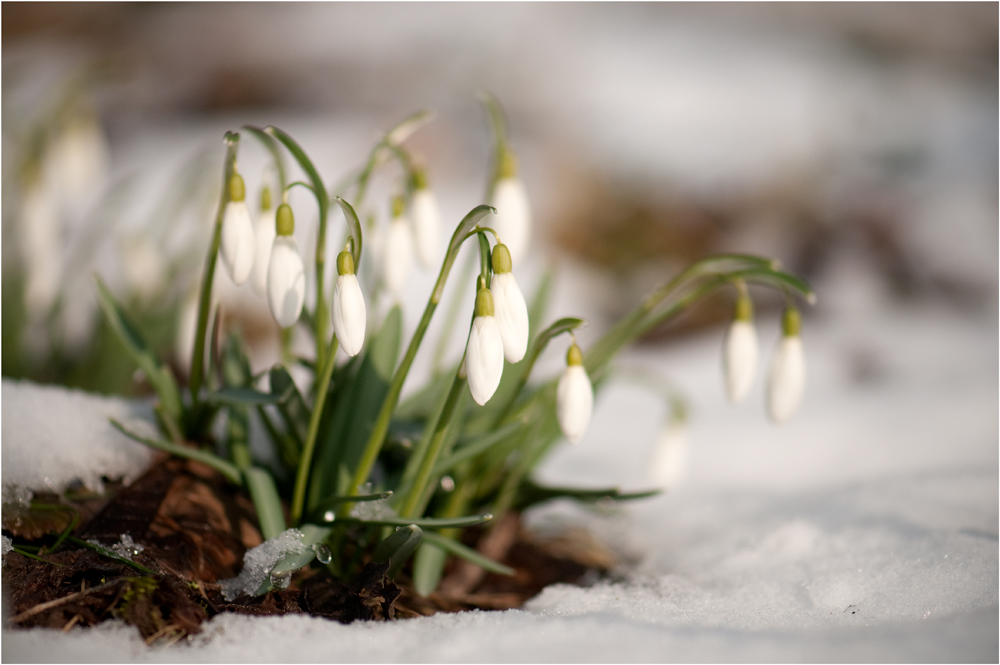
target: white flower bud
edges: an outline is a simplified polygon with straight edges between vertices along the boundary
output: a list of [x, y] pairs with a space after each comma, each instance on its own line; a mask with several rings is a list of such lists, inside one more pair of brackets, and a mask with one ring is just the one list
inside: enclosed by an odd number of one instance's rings
[[767, 408], [770, 418], [777, 423], [783, 422], [792, 416], [799, 406], [804, 392], [806, 373], [803, 349], [799, 332], [799, 313], [793, 308], [787, 308], [783, 318], [783, 335], [771, 363], [767, 389]]
[[304, 302], [305, 290], [305, 278], [303, 261], [299, 253], [295, 239], [290, 235], [278, 235], [274, 240], [269, 262], [267, 286], [267, 296], [272, 315], [282, 329], [292, 326], [298, 319]]
[[557, 416], [562, 432], [571, 443], [576, 443], [581, 439], [589, 424], [593, 406], [593, 390], [588, 376], [582, 364], [582, 353], [574, 342], [567, 355], [567, 366], [559, 381], [557, 388]]
[[647, 478], [656, 485], [662, 487], [678, 487], [683, 481], [688, 472], [689, 462], [689, 437], [686, 424], [683, 420], [671, 417], [662, 425], [651, 457], [647, 469]]
[[[513, 275], [508, 268], [508, 272], [495, 272], [490, 287], [495, 307], [495, 316], [503, 343], [504, 354], [508, 362], [517, 363], [523, 358], [527, 348], [529, 329], [528, 315], [525, 301]], [[503, 245], [497, 245], [493, 252], [496, 254]], [[496, 270], [496, 261], [494, 261], [494, 270]]]
[[253, 269], [256, 250], [252, 218], [245, 200], [244, 184], [241, 176], [234, 174], [229, 182], [230, 200], [226, 206], [222, 225], [221, 244], [221, 253], [227, 269], [234, 283], [241, 286], [248, 278]]
[[333, 319], [333, 326], [341, 347], [348, 356], [355, 356], [361, 351], [364, 342], [366, 326], [366, 309], [363, 295], [353, 268], [353, 258], [349, 252], [345, 251], [338, 258], [338, 276], [334, 287], [332, 313]]
[[482, 406], [493, 396], [501, 380], [504, 358], [504, 348], [499, 328], [495, 316], [492, 295], [486, 288], [479, 288], [476, 300], [476, 312], [469, 338], [466, 356], [466, 369], [469, 386], [474, 400]]
[[735, 320], [731, 325], [727, 334], [724, 347], [723, 364], [726, 382], [726, 391], [729, 400], [734, 403], [739, 403], [746, 397], [753, 384], [758, 362], [759, 350], [756, 332], [752, 321], [744, 320]]
[[427, 188], [419, 188], [413, 194], [411, 204], [411, 216], [413, 223], [418, 257], [422, 266], [426, 268], [434, 268], [440, 260], [441, 248], [441, 220], [436, 198], [431, 190]]
[[257, 218], [255, 228], [255, 238], [256, 248], [252, 283], [255, 291], [260, 295], [266, 295], [266, 290], [269, 264], [271, 251], [276, 234], [275, 227], [275, 211], [270, 209], [260, 211]]
[[495, 186], [492, 202], [498, 213], [491, 221], [494, 228], [507, 246], [513, 262], [519, 262], [526, 252], [531, 232], [531, 211], [523, 183], [516, 177], [507, 177], [499, 180]]
[[411, 272], [413, 257], [413, 243], [410, 230], [404, 217], [400, 215], [393, 218], [390, 224], [386, 235], [383, 259], [383, 277], [386, 288], [393, 294], [399, 294]]

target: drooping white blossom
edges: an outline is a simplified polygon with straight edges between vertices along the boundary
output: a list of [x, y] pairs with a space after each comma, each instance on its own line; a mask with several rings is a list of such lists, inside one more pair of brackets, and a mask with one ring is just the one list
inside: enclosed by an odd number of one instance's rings
[[508, 248], [503, 244], [498, 244], [494, 247], [491, 260], [494, 272], [490, 288], [495, 307], [495, 315], [503, 343], [505, 357], [510, 364], [518, 362], [523, 358], [527, 348], [529, 331], [529, 325], [527, 307], [522, 293], [511, 271], [512, 263]]
[[519, 262], [526, 253], [531, 233], [531, 210], [525, 189], [520, 179], [514, 176], [502, 178], [496, 183], [491, 203], [497, 210], [496, 216], [492, 221], [493, 226], [507, 246], [513, 262]]
[[403, 288], [412, 270], [413, 254], [413, 243], [412, 234], [404, 216], [400, 214], [392, 219], [387, 230], [382, 260], [383, 264], [383, 278], [386, 288], [392, 293], [398, 295]]
[[273, 244], [268, 267], [267, 294], [270, 309], [274, 318], [282, 328], [290, 327], [298, 320], [304, 302], [305, 290], [305, 276], [303, 262], [292, 233], [294, 229], [294, 220], [290, 207], [286, 204], [281, 204], [276, 214], [276, 228], [277, 234]]
[[738, 403], [745, 399], [751, 388], [755, 377], [759, 354], [759, 349], [756, 331], [752, 321], [746, 320], [734, 320], [730, 327], [725, 340], [723, 359], [723, 366], [725, 375], [727, 398], [734, 403]]
[[494, 313], [494, 303], [490, 291], [482, 284], [476, 299], [476, 312], [469, 338], [466, 356], [466, 372], [471, 393], [477, 404], [484, 405], [492, 397], [500, 383], [503, 369], [504, 355], [503, 343]]
[[248, 279], [253, 269], [256, 249], [253, 225], [251, 214], [245, 200], [245, 193], [242, 177], [235, 173], [230, 180], [230, 199], [224, 212], [221, 237], [221, 252], [224, 263], [234, 283], [239, 286]]
[[799, 332], [799, 315], [797, 310], [790, 308], [785, 310], [783, 321], [783, 335], [779, 343], [771, 363], [767, 388], [767, 410], [770, 417], [774, 422], [779, 423], [786, 421], [797, 411], [803, 396], [806, 377], [806, 372], [803, 348]]
[[687, 474], [689, 465], [689, 435], [687, 425], [682, 418], [669, 417], [661, 426], [647, 469], [647, 478], [657, 486], [675, 488], [683, 482]]
[[419, 261], [424, 268], [433, 268], [438, 264], [441, 258], [442, 243], [441, 232], [441, 221], [439, 209], [435, 195], [429, 188], [424, 187], [414, 190], [411, 202], [411, 216], [413, 223], [413, 229]]
[[256, 246], [252, 286], [259, 295], [266, 295], [267, 276], [271, 250], [276, 235], [275, 226], [275, 212], [270, 203], [270, 195], [269, 190], [265, 189], [262, 195], [262, 207], [257, 216], [255, 224], [255, 240]]
[[348, 356], [356, 356], [363, 347], [366, 328], [366, 308], [363, 295], [354, 268], [353, 257], [349, 251], [343, 251], [338, 257], [338, 276], [334, 287], [332, 313], [333, 319], [333, 326], [341, 347]]
[[581, 439], [589, 424], [593, 406], [593, 391], [591, 383], [582, 363], [582, 354], [578, 346], [574, 343], [567, 354], [567, 366], [560, 378], [557, 388], [557, 416], [562, 432], [571, 443], [576, 443]]

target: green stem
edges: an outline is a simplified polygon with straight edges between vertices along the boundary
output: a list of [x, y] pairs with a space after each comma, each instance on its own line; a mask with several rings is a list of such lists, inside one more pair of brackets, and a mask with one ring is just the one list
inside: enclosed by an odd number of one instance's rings
[[306, 488], [314, 449], [324, 405], [335, 363], [336, 354], [339, 344], [335, 334], [330, 345], [329, 353], [317, 386], [317, 391], [315, 401], [310, 418], [308, 433], [299, 462], [294, 490], [290, 519], [293, 525], [298, 525], [302, 515]]
[[[229, 182], [233, 174], [239, 141], [239, 133], [226, 132], [225, 139], [227, 150], [224, 165], [223, 187], [214, 227], [213, 237], [206, 260], [199, 297], [198, 315], [191, 366], [189, 386], [192, 403], [192, 411], [196, 416], [200, 408], [199, 394], [204, 378], [205, 337], [208, 323], [212, 289], [219, 248], [221, 241], [222, 224], [226, 207], [229, 202]], [[197, 421], [197, 417], [192, 417], [188, 422], [192, 423]]]
[[[485, 215], [496, 211], [491, 206], [481, 205], [470, 211], [458, 226], [453, 235], [443, 262], [437, 281], [402, 361], [394, 375], [370, 436], [347, 491], [355, 495], [367, 480], [384, 442], [388, 429], [392, 413], [398, 402], [403, 384], [435, 311], [440, 301], [449, 274], [456, 258], [465, 234]], [[351, 505], [346, 503], [341, 508], [339, 515], [346, 516], [350, 513]]]
[[409, 489], [401, 511], [401, 516], [410, 518], [418, 516], [423, 509], [423, 498], [427, 487], [430, 482], [435, 464], [440, 454], [460, 397], [467, 384], [467, 380], [464, 371], [464, 365], [460, 365], [453, 382], [442, 412], [439, 418], [428, 449], [421, 462], [414, 483]]

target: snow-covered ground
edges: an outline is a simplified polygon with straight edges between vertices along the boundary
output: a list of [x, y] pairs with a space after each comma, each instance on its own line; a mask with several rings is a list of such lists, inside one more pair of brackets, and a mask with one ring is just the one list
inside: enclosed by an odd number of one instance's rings
[[[446, 219], [457, 219], [478, 201], [486, 140], [470, 109], [475, 92], [490, 88], [507, 106], [541, 228], [574, 193], [561, 190], [559, 169], [576, 160], [619, 178], [636, 176], [709, 196], [783, 181], [791, 173], [818, 173], [835, 225], [837, 214], [877, 186], [904, 197], [898, 239], [923, 280], [987, 289], [985, 300], [948, 299], [930, 289], [904, 302], [890, 295], [876, 258], [841, 245], [814, 285], [820, 300], [802, 327], [810, 378], [802, 410], [786, 425], [774, 428], [763, 415], [763, 378], [741, 407], [725, 403], [719, 366], [722, 332], [623, 353], [620, 366], [658, 374], [684, 391], [692, 409], [686, 432], [667, 431], [665, 400], [623, 377], [610, 382], [599, 396], [591, 428], [578, 446], [559, 448], [539, 472], [549, 482], [645, 489], [654, 447], [666, 438], [675, 443], [668, 493], [604, 513], [556, 503], [531, 513], [528, 523], [540, 530], [583, 524], [621, 556], [616, 578], [589, 587], [551, 586], [521, 609], [346, 626], [310, 617], [217, 617], [186, 644], [149, 650], [134, 629], [113, 623], [69, 633], [3, 630], [3, 661], [511, 661], [998, 661], [998, 401], [996, 89], [932, 49], [906, 51], [906, 22], [887, 14], [900, 49], [879, 54], [825, 31], [782, 29], [758, 11], [713, 13], [648, 3], [612, 11], [602, 5], [314, 5], [293, 11], [265, 5], [251, 18], [242, 5], [168, 6], [145, 15], [130, 38], [147, 46], [154, 72], [116, 93], [130, 103], [112, 134], [114, 178], [155, 173], [133, 198], [152, 206], [168, 172], [242, 122], [273, 122], [295, 134], [330, 178], [362, 159], [376, 131], [413, 108], [431, 106], [442, 113], [423, 141]], [[59, 487], [74, 475], [135, 472], [143, 452], [92, 416], [79, 415], [79, 427], [58, 428], [39, 413], [57, 402], [66, 414], [92, 403], [95, 413], [148, 414], [149, 406], [3, 382], [3, 482]], [[275, 115], [238, 111], [207, 117], [154, 115], [180, 98], [180, 109], [220, 70], [304, 71], [304, 80], [351, 81], [345, 61], [387, 88], [357, 84], [342, 98], [337, 87], [307, 86]], [[564, 260], [550, 314], [604, 319], [591, 290], [599, 283], [586, 267]], [[760, 316], [764, 363], [777, 340], [777, 322]], [[403, 298], [425, 298], [434, 276], [423, 272], [412, 279]], [[526, 293], [543, 268], [540, 249], [523, 271]], [[259, 174], [262, 157], [256, 147], [240, 155], [245, 173]], [[942, 8], [937, 39], [964, 32]], [[412, 374], [427, 375], [430, 354], [421, 353]], [[301, 228], [308, 232], [312, 207], [303, 195]], [[902, 156], [914, 158], [900, 171], [885, 165]], [[74, 455], [55, 456], [53, 444], [74, 448]], [[600, 332], [597, 325], [580, 333], [584, 343]], [[551, 357], [539, 369], [553, 372], [559, 358]], [[271, 39], [289, 48], [260, 50]]]

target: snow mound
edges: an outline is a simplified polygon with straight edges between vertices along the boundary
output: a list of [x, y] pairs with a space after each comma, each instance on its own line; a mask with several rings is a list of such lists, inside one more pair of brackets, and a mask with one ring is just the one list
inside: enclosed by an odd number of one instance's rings
[[152, 458], [152, 450], [128, 438], [110, 425], [109, 418], [114, 418], [139, 431], [152, 431], [153, 415], [149, 403], [101, 396], [64, 388], [3, 379], [0, 397], [2, 404], [2, 498], [4, 503], [29, 501], [33, 491], [63, 491], [77, 480], [96, 492], [103, 489], [102, 477], [114, 478], [121, 477], [127, 482], [136, 478], [147, 468]]
[[[261, 586], [279, 560], [287, 554], [299, 554], [305, 551], [307, 546], [303, 544], [303, 533], [297, 529], [292, 528], [247, 551], [244, 557], [244, 567], [238, 577], [220, 581], [224, 598], [228, 601], [232, 601], [242, 594], [254, 594]], [[286, 588], [290, 581], [290, 575], [277, 580], [272, 580], [278, 588]]]

